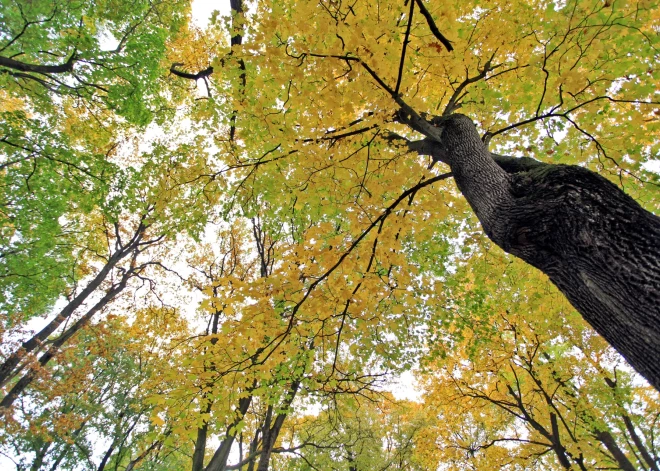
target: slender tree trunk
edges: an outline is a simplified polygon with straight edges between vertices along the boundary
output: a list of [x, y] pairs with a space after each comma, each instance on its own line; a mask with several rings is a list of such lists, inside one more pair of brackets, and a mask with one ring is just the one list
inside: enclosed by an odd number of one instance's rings
[[660, 471], [658, 464], [654, 460], [646, 447], [639, 436], [636, 432], [634, 425], [628, 415], [623, 414], [623, 419], [627, 430], [640, 454], [650, 470], [655, 471]]
[[284, 412], [277, 414], [272, 427], [270, 427], [270, 416], [272, 413], [272, 407], [269, 405], [269, 414], [266, 415], [268, 419], [264, 425], [262, 444], [262, 450], [257, 468], [257, 471], [267, 471], [274, 446], [281, 430], [281, 428], [288, 414], [288, 410], [292, 403], [302, 383], [298, 380], [293, 382], [285, 398], [282, 409]]
[[565, 447], [561, 442], [557, 421], [557, 416], [552, 412], [550, 415], [552, 431], [551, 439], [552, 447], [561, 465], [566, 469], [572, 469], [571, 463]]
[[115, 447], [115, 445], [114, 440], [113, 442], [107, 450], [102, 459], [97, 469], [97, 471], [104, 471], [105, 467], [113, 452]]
[[358, 471], [358, 469], [356, 465], [355, 464], [355, 457], [353, 453], [349, 451], [347, 455], [347, 460], [349, 464], [349, 471]]
[[[116, 448], [117, 449], [115, 461], [115, 471], [117, 471], [118, 467], [122, 460], [125, 452], [125, 445], [128, 438], [138, 424], [146, 409], [142, 409], [137, 415], [134, 420], [132, 424], [123, 432], [116, 433], [119, 444]], [[122, 413], [122, 418], [126, 414]]]
[[138, 246], [142, 238], [145, 227], [141, 225], [133, 238], [127, 245], [122, 247], [109, 257], [108, 261], [97, 274], [81, 292], [60, 311], [58, 315], [39, 332], [27, 341], [23, 342], [19, 350], [10, 355], [0, 367], [0, 387], [3, 386], [18, 373], [15, 369], [19, 364], [22, 358], [38, 349], [58, 327], [74, 313], [92, 293], [96, 291], [112, 270], [121, 260], [131, 253], [134, 248]]
[[43, 461], [49, 449], [53, 442], [45, 442], [40, 448], [37, 452], [30, 468], [30, 471], [38, 471], [41, 467], [43, 465]]
[[[203, 426], [198, 428], [198, 429], [192, 461], [192, 471], [202, 471], [204, 468], [204, 461], [206, 446], [208, 431], [208, 421], [204, 421]], [[211, 340], [211, 345], [215, 345], [219, 339], [215, 335], [218, 333], [219, 321], [222, 310], [215, 309], [212, 319], [212, 324], [210, 332], [214, 336]], [[205, 401], [208, 401], [201, 411], [202, 415], [210, 414], [213, 404], [209, 394], [204, 393], [201, 398]], [[217, 288], [214, 287], [214, 295], [217, 296]], [[213, 385], [211, 381], [207, 386], [212, 387]], [[213, 364], [210, 369], [215, 371]], [[209, 369], [205, 366], [205, 372]], [[209, 333], [207, 328], [207, 334]], [[206, 349], [204, 353], [206, 355]]]
[[0, 403], [0, 409], [10, 407], [16, 399], [29, 385], [36, 377], [38, 373], [38, 368], [46, 365], [57, 353], [62, 345], [65, 343], [83, 327], [100, 310], [104, 307], [125, 288], [129, 278], [131, 277], [131, 272], [126, 272], [123, 276], [121, 282], [110, 289], [102, 299], [98, 302], [82, 317], [53, 342], [52, 346], [39, 358], [38, 365], [29, 369], [24, 375], [12, 388], [6, 395]]
[[[208, 430], [208, 423], [206, 420], [202, 426], [198, 428], [194, 451], [192, 459], [192, 471], [200, 471], [204, 469], [204, 460]], [[210, 401], [205, 408], [201, 411], [204, 415], [210, 413], [212, 406]]]
[[59, 467], [59, 465], [66, 455], [71, 446], [70, 444], [65, 444], [62, 450], [57, 457], [53, 463], [49, 471], [56, 471]]
[[[553, 413], [550, 414], [551, 426], [550, 432], [540, 423], [534, 419], [523, 403], [521, 395], [517, 394], [511, 386], [506, 386], [510, 396], [512, 396], [516, 403], [515, 405], [522, 414], [523, 420], [544, 437], [551, 444], [550, 447], [555, 453], [561, 465], [566, 469], [573, 469], [565, 447], [561, 442], [561, 438], [559, 434], [557, 419], [556, 415]], [[488, 400], [496, 406], [501, 407], [501, 405], [484, 395], [484, 398]]]
[[638, 471], [629, 460], [617, 444], [611, 433], [607, 431], [597, 431], [594, 435], [607, 449], [616, 461], [620, 469], [624, 471]]
[[258, 446], [260, 433], [260, 429], [257, 429], [254, 437], [250, 444], [248, 456], [252, 457], [249, 462], [248, 466], [247, 471], [254, 471], [256, 461], [255, 460], [254, 456]]
[[[660, 471], [657, 464], [651, 456], [648, 450], [637, 433], [630, 417], [627, 414], [623, 413], [621, 415], [628, 433], [632, 439], [635, 446], [640, 453], [644, 462], [648, 465], [651, 471]], [[604, 375], [604, 381], [612, 390], [622, 410], [625, 410], [622, 404], [618, 399], [618, 390], [617, 392], [618, 385], [616, 381]], [[638, 460], [640, 458], [635, 454]], [[634, 454], [634, 449], [631, 447]]]
[[115, 469], [120, 460], [123, 447], [128, 437], [132, 432], [139, 421], [144, 411], [139, 412], [129, 427], [122, 431], [122, 427], [123, 419], [126, 417], [127, 409], [123, 409], [118, 416], [119, 421], [116, 423], [113, 435], [114, 437], [110, 446], [104, 455], [96, 471], [104, 471], [105, 467], [112, 456], [114, 451], [117, 450], [117, 457], [115, 460]]
[[660, 253], [660, 218], [645, 210], [615, 185], [599, 175], [581, 167], [545, 164], [528, 159], [516, 163], [514, 159], [493, 155], [487, 150], [470, 118], [455, 114], [441, 120], [430, 132], [428, 123], [417, 124], [410, 118], [402, 119], [414, 128], [426, 133], [429, 138], [408, 144], [410, 148], [422, 154], [428, 154], [450, 166], [457, 185], [475, 212], [488, 236], [501, 248], [543, 271], [590, 324], [642, 375], [660, 391]]
[[137, 456], [135, 459], [131, 460], [125, 470], [126, 471], [133, 471], [137, 465], [138, 465], [155, 449], [159, 449], [162, 445], [165, 437], [169, 436], [172, 430], [167, 430], [164, 434], [164, 438], [153, 442], [150, 446]]
[[[230, 44], [231, 50], [230, 54], [233, 54], [236, 46], [242, 45], [243, 39], [243, 33], [244, 27], [240, 24], [244, 17], [243, 4], [243, 0], [230, 0], [230, 5], [232, 12], [231, 35]], [[242, 100], [245, 94], [246, 80], [246, 68], [244, 59], [240, 58], [237, 60], [240, 72], [240, 86], [238, 90], [238, 93]], [[235, 138], [236, 128], [237, 110], [233, 110], [230, 119], [230, 142], [233, 143]]]
[[[235, 438], [235, 432], [231, 432], [243, 419], [252, 401], [251, 391], [257, 387], [256, 379], [248, 390], [248, 396], [239, 400], [238, 413], [233, 423], [227, 428], [227, 432], [225, 438], [215, 452], [205, 471], [221, 471], [225, 469], [231, 448]], [[266, 277], [269, 275], [268, 270], [268, 255], [265, 250], [263, 240], [260, 236], [262, 233], [256, 229], [255, 222], [253, 218], [253, 226], [255, 238], [261, 263], [261, 277]], [[237, 14], [242, 13], [242, 0], [232, 0], [232, 10]], [[213, 321], [213, 330], [217, 333], [220, 312], [219, 311]], [[260, 352], [258, 350], [252, 358], [253, 361], [257, 359]], [[214, 345], [217, 341], [217, 337], [211, 341]], [[251, 461], [250, 466], [253, 466]]]
[[233, 442], [235, 438], [235, 433], [233, 430], [240, 422], [247, 412], [252, 400], [252, 396], [248, 396], [240, 399], [237, 416], [233, 423], [228, 427], [225, 438], [217, 449], [208, 465], [205, 469], [205, 471], [221, 471], [225, 468]]
[[73, 442], [74, 444], [77, 438], [83, 430], [87, 423], [86, 421], [83, 421], [79, 427], [72, 433], [72, 437], [73, 441], [69, 443], [65, 443], [61, 451], [51, 466], [50, 471], [56, 471], [59, 467], [59, 465], [64, 458], [71, 447]]

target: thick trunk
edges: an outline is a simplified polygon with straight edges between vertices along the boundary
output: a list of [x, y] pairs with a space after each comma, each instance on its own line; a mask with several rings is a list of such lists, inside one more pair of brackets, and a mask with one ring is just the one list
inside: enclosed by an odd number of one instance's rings
[[591, 325], [641, 374], [660, 391], [660, 280], [660, 218], [648, 212], [615, 185], [599, 175], [581, 167], [544, 164], [527, 159], [518, 163], [511, 158], [493, 155], [488, 152], [470, 119], [461, 115], [452, 115], [441, 124], [442, 142], [426, 140], [411, 144], [411, 148], [450, 165], [457, 184], [478, 217], [488, 236], [501, 248], [543, 271]]

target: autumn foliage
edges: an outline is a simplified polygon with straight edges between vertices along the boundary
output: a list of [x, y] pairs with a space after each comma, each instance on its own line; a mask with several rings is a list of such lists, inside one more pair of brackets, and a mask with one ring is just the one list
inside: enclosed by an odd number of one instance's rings
[[656, 1], [344, 1], [232, 2], [202, 26], [193, 22], [189, 1], [2, 1], [0, 29], [0, 365], [1, 407], [0, 454], [17, 469], [281, 470], [592, 469], [656, 470], [660, 467], [659, 396], [582, 319], [545, 276], [492, 245], [444, 166], [397, 144], [394, 134], [414, 139], [417, 134], [400, 119], [402, 103], [424, 117], [460, 112], [471, 116], [493, 153], [586, 167], [613, 181], [651, 213], [658, 210], [660, 7]]

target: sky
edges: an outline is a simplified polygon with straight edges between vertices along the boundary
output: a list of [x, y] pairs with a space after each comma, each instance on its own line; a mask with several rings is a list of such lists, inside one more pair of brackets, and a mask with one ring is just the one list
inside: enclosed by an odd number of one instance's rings
[[214, 10], [220, 10], [220, 16], [229, 16], [231, 9], [229, 0], [193, 0], [192, 5], [192, 13], [193, 21], [201, 27], [206, 27]]

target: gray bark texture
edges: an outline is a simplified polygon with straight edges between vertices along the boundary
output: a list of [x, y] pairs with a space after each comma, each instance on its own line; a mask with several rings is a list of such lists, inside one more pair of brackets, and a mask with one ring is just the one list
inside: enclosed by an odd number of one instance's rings
[[464, 115], [454, 114], [436, 124], [438, 132], [424, 140], [409, 143], [410, 149], [429, 156], [450, 166], [458, 187], [476, 214], [489, 238], [500, 247], [544, 272], [582, 315], [651, 385], [660, 391], [660, 218], [647, 211], [610, 181], [591, 171], [577, 166], [544, 164], [529, 158], [518, 159], [491, 154], [483, 143], [472, 121]]

